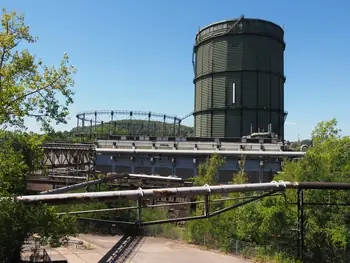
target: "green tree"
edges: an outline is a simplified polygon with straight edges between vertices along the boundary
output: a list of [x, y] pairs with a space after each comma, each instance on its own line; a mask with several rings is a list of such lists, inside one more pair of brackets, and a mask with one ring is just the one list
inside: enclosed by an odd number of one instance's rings
[[2, 196], [0, 203], [0, 227], [2, 230], [0, 233], [0, 262], [19, 262], [21, 249], [24, 242], [31, 234], [37, 233], [44, 239], [49, 240], [51, 244], [56, 244], [60, 237], [70, 234], [74, 235], [76, 231], [73, 217], [60, 217], [56, 215], [55, 209], [40, 205], [30, 206], [15, 201], [11, 198], [3, 198], [26, 194], [26, 177], [41, 166], [42, 153], [39, 147], [41, 141], [37, 135], [18, 132], [0, 132], [0, 139], [1, 143], [0, 152], [0, 196]]
[[15, 194], [17, 195], [26, 193], [26, 176], [41, 167], [41, 162], [43, 155], [39, 147], [43, 138], [39, 138], [37, 135], [20, 132], [0, 132], [0, 140], [1, 144], [0, 151], [0, 193]]
[[204, 184], [212, 185], [216, 184], [217, 180], [216, 181], [216, 176], [220, 167], [224, 164], [225, 160], [217, 154], [216, 153], [212, 155], [210, 159], [207, 159], [205, 163], [199, 166], [198, 173], [198, 174], [194, 179], [194, 184], [199, 186], [206, 185]]
[[[231, 241], [237, 239], [264, 246], [282, 248], [290, 257], [295, 257], [296, 246], [297, 210], [295, 205], [289, 205], [286, 200], [292, 203], [296, 202], [296, 190], [287, 190], [284, 196], [279, 195], [254, 202], [207, 220], [188, 222], [188, 230], [191, 241], [211, 247], [221, 249], [225, 251], [231, 251], [234, 247]], [[326, 205], [318, 206], [306, 206], [305, 217], [305, 229], [306, 233], [305, 240], [306, 247], [305, 252], [306, 262], [349, 262], [350, 219], [350, 208], [346, 206], [333, 206], [332, 203], [350, 204], [350, 195], [344, 191], [332, 191], [306, 190], [305, 195], [305, 202], [321, 203]], [[335, 118], [329, 121], [319, 123], [312, 132], [313, 145], [302, 160], [286, 162], [281, 173], [274, 180], [297, 181], [344, 182], [350, 183], [350, 137], [341, 137]], [[212, 160], [207, 162], [205, 166], [200, 169], [199, 176], [195, 181], [202, 185], [206, 183], [215, 184], [215, 175], [219, 166], [214, 155]], [[245, 172], [241, 171], [233, 177], [233, 183], [247, 183], [247, 178]], [[274, 250], [264, 249], [265, 258], [276, 258]], [[228, 197], [237, 198], [245, 198], [248, 194], [238, 193], [232, 193]], [[225, 201], [226, 206], [234, 204], [242, 200]], [[203, 206], [196, 206], [202, 211]], [[279, 254], [277, 258], [282, 258]]]
[[1, 20], [0, 43], [0, 125], [4, 128], [11, 126], [24, 128], [24, 117], [32, 117], [41, 123], [44, 129], [49, 129], [52, 121], [59, 123], [65, 123], [68, 112], [68, 107], [73, 101], [72, 97], [73, 93], [71, 87], [75, 84], [71, 76], [75, 71], [74, 67], [70, 65], [67, 54], [64, 55], [59, 67], [49, 66], [45, 65], [42, 60], [31, 54], [25, 49], [21, 49], [21, 45], [26, 44], [26, 45], [35, 43], [38, 39], [32, 36], [29, 31], [29, 27], [24, 23], [24, 16], [15, 12], [8, 13], [4, 9]]
[[[285, 165], [283, 172], [278, 179], [297, 181], [339, 182], [350, 183], [350, 137], [340, 137], [340, 131], [337, 127], [337, 121], [333, 119], [326, 122], [322, 122], [317, 125], [312, 133], [312, 137], [314, 144], [307, 152], [304, 158], [297, 162], [290, 162]], [[350, 229], [349, 224], [350, 210], [347, 206], [343, 206], [321, 205], [323, 206], [306, 206], [306, 213], [306, 257], [312, 262], [349, 262], [348, 254], [349, 252], [347, 248], [350, 240]], [[305, 192], [305, 201], [316, 203], [350, 203], [350, 195], [345, 191], [309, 190]], [[290, 199], [295, 201], [295, 194], [289, 193]]]
[[[0, 33], [0, 196], [9, 197], [26, 194], [26, 177], [38, 168], [43, 168], [40, 161], [42, 156], [42, 152], [39, 147], [43, 137], [18, 131], [18, 129], [25, 129], [24, 118], [34, 118], [42, 125], [42, 129], [46, 131], [52, 130], [51, 122], [64, 123], [68, 112], [68, 106], [73, 102], [71, 89], [74, 83], [71, 76], [76, 70], [68, 64], [68, 56], [65, 54], [58, 68], [45, 65], [41, 60], [24, 49], [22, 44], [26, 45], [35, 43], [38, 39], [30, 35], [29, 28], [24, 22], [24, 16], [14, 12], [8, 13], [3, 9]], [[33, 233], [38, 233], [44, 238], [49, 238], [53, 244], [62, 236], [69, 234], [75, 234], [74, 218], [60, 217], [56, 215], [55, 209], [40, 205], [33, 207], [19, 203], [10, 198], [0, 198], [0, 262], [19, 262], [21, 249], [25, 239]], [[12, 132], [6, 131], [8, 127], [17, 131]]]
[[312, 139], [314, 142], [314, 144], [321, 144], [325, 142], [330, 139], [330, 140], [335, 139], [339, 139], [341, 130], [337, 128], [337, 120], [334, 118], [328, 121], [322, 121], [318, 123], [314, 130], [312, 132]]

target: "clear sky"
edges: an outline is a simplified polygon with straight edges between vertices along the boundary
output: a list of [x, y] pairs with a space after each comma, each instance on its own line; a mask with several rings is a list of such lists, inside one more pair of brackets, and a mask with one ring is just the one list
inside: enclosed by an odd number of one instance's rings
[[[194, 95], [193, 72], [191, 61], [193, 43], [197, 29], [215, 21], [237, 18], [243, 14], [247, 18], [259, 18], [269, 20], [284, 26], [286, 47], [285, 56], [285, 74], [287, 78], [285, 86], [285, 109], [289, 112], [286, 124], [286, 138], [292, 140], [309, 137], [311, 131], [317, 122], [336, 117], [344, 135], [350, 135], [350, 31], [349, 27], [350, 1], [285, 1], [281, 0], [269, 1], [246, 1], [162, 0], [89, 1], [85, 0], [35, 1], [2, 0], [0, 5], [10, 11], [14, 10], [24, 13], [32, 34], [39, 37], [38, 43], [30, 49], [47, 64], [58, 64], [65, 51], [70, 56], [72, 64], [77, 67], [75, 104], [71, 108], [71, 118], [68, 125], [57, 127], [61, 129], [69, 129], [76, 125], [75, 114], [80, 111], [110, 109], [122, 109], [151, 111], [181, 116], [193, 110]], [[35, 124], [30, 122], [30, 129], [37, 130]], [[186, 123], [192, 124], [193, 118]]]

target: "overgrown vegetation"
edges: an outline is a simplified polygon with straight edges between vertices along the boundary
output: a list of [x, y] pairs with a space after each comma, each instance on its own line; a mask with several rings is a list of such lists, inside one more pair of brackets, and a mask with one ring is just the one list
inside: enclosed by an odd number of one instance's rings
[[[128, 225], [116, 224], [112, 226], [110, 223], [105, 224], [98, 222], [93, 222], [86, 220], [77, 220], [79, 233], [92, 233], [105, 235], [122, 234], [132, 231], [138, 231], [141, 229], [137, 229], [137, 225]], [[57, 206], [56, 211], [60, 212], [81, 211], [92, 210], [109, 209], [121, 207], [134, 207], [137, 205], [135, 201], [121, 200], [104, 203], [93, 203], [72, 205], [70, 204]], [[178, 228], [173, 224], [160, 224], [147, 227], [143, 227], [141, 232], [138, 233], [145, 235], [160, 236], [176, 239], [182, 239], [183, 235], [183, 229]], [[137, 220], [136, 209], [132, 210], [112, 211], [84, 214], [80, 215], [81, 217], [106, 220], [136, 222]], [[142, 222], [148, 221], [159, 220], [168, 218], [168, 210], [161, 208], [150, 208], [146, 209], [142, 209]], [[97, 188], [93, 191], [104, 191], [119, 190], [104, 183], [97, 186]]]
[[[235, 248], [233, 241], [240, 240], [266, 247], [257, 254], [257, 262], [295, 262], [296, 254], [296, 245], [297, 211], [295, 205], [291, 205], [286, 202], [296, 202], [296, 190], [288, 190], [285, 196], [277, 196], [266, 198], [230, 211], [213, 218], [200, 221], [192, 221], [187, 224], [189, 241], [227, 252], [234, 252]], [[330, 191], [308, 190], [305, 194], [305, 201], [326, 204], [322, 206], [311, 206], [306, 208], [305, 235], [305, 262], [350, 262], [348, 246], [350, 235], [349, 215], [350, 209], [346, 206], [337, 206], [327, 205], [327, 203], [350, 204], [350, 195], [344, 191]], [[339, 137], [339, 130], [336, 126], [337, 122], [333, 120], [319, 123], [312, 133], [313, 147], [308, 150], [303, 160], [287, 162], [284, 166], [283, 171], [275, 180], [291, 181], [350, 182], [350, 137]], [[208, 183], [213, 183], [217, 169], [223, 160], [215, 155], [200, 170], [199, 175], [195, 180], [196, 184], [201, 185]], [[245, 174], [243, 171], [233, 176], [233, 183], [244, 183], [247, 179]], [[244, 198], [246, 194], [233, 193], [228, 196], [235, 198]], [[242, 200], [240, 200], [225, 201], [227, 207]], [[197, 213], [203, 213], [203, 206], [197, 206]], [[211, 209], [219, 209], [219, 205], [215, 204]]]
[[[25, 239], [35, 232], [46, 242], [56, 246], [61, 236], [76, 235], [75, 217], [57, 216], [58, 209], [66, 212], [67, 207], [53, 208], [42, 205], [30, 206], [15, 201], [13, 196], [26, 194], [26, 176], [41, 167], [42, 152], [39, 147], [40, 143], [50, 138], [66, 139], [67, 133], [54, 133], [50, 123], [64, 123], [72, 100], [74, 82], [72, 78], [75, 69], [70, 65], [66, 53], [57, 68], [47, 66], [21, 46], [35, 43], [38, 39], [29, 34], [29, 28], [24, 22], [24, 17], [14, 12], [9, 13], [4, 10], [1, 19], [0, 44], [0, 195], [5, 198], [0, 199], [0, 262], [19, 262], [21, 249]], [[296, 202], [295, 190], [288, 190], [286, 194], [267, 198], [241, 207], [209, 219], [189, 222], [186, 227], [185, 235], [190, 242], [229, 252], [234, 252], [234, 241], [239, 240], [255, 244], [260, 248], [256, 254], [258, 262], [295, 262], [297, 214], [295, 205], [290, 205], [285, 201]], [[349, 262], [350, 210], [349, 206], [336, 206], [332, 203], [349, 204], [350, 195], [343, 191], [316, 191], [308, 190], [305, 194], [306, 202], [322, 203], [327, 205], [307, 207], [305, 225], [306, 230], [305, 243], [306, 247], [305, 256], [307, 262]], [[312, 134], [312, 146], [303, 159], [296, 162], [287, 162], [276, 180], [301, 181], [350, 182], [350, 137], [341, 137], [335, 120], [319, 123]], [[215, 155], [200, 168], [198, 175], [194, 180], [197, 185], [215, 184], [216, 173], [225, 160]], [[182, 231], [170, 224], [146, 228], [149, 234], [164, 234], [181, 237]], [[50, 136], [39, 137], [30, 133], [25, 133], [25, 118], [33, 118], [42, 124], [42, 130]], [[136, 220], [135, 211], [130, 212], [100, 213], [89, 217], [117, 220], [123, 218]], [[234, 200], [211, 204], [211, 211], [216, 210], [239, 202], [250, 194], [234, 193], [227, 195]], [[129, 204], [129, 202], [107, 204], [96, 204], [69, 206], [69, 210], [83, 210], [115, 207]], [[168, 210], [150, 209], [143, 212], [143, 220], [153, 220], [165, 218]], [[232, 178], [232, 183], [244, 183], [248, 180], [243, 170]], [[203, 214], [203, 204], [196, 206], [195, 214]], [[113, 130], [114, 124], [106, 123], [104, 130]], [[102, 126], [98, 126], [96, 132], [102, 132]], [[221, 196], [211, 196], [212, 200]], [[249, 254], [248, 248], [242, 252]]]
[[15, 12], [8, 13], [4, 9], [1, 17], [0, 38], [0, 194], [1, 198], [0, 203], [0, 262], [20, 262], [20, 255], [22, 246], [26, 238], [35, 233], [39, 234], [46, 241], [54, 245], [63, 236], [69, 234], [74, 235], [76, 232], [74, 218], [57, 216], [54, 209], [41, 205], [30, 207], [15, 201], [13, 196], [26, 194], [26, 176], [41, 166], [42, 154], [39, 146], [43, 138], [30, 133], [25, 133], [25, 118], [33, 118], [42, 125], [42, 130], [46, 132], [52, 131], [51, 123], [65, 123], [69, 105], [73, 102], [71, 88], [74, 84], [71, 77], [75, 70], [68, 62], [68, 57], [65, 53], [58, 67], [49, 67], [22, 46], [34, 43], [38, 40], [29, 33], [29, 28], [24, 22], [24, 16]]

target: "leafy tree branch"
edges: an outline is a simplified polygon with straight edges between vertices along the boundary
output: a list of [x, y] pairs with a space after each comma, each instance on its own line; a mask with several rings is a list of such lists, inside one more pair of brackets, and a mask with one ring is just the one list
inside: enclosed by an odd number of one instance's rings
[[8, 13], [3, 9], [0, 33], [0, 126], [11, 126], [24, 128], [24, 117], [34, 117], [37, 121], [41, 123], [44, 130], [49, 130], [53, 121], [57, 124], [66, 122], [65, 118], [68, 114], [68, 106], [73, 103], [73, 97], [74, 93], [72, 89], [74, 85], [73, 75], [76, 71], [74, 67], [69, 64], [69, 56], [65, 53], [58, 67], [48, 66], [24, 49], [20, 51], [21, 43], [32, 44], [37, 42], [37, 38], [32, 36], [29, 31], [29, 27], [24, 24], [24, 15], [19, 15], [15, 12]]

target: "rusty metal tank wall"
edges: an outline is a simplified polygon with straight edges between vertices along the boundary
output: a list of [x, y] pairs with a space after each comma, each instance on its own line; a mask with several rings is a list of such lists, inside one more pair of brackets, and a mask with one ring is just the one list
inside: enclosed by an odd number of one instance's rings
[[282, 28], [272, 22], [256, 19], [241, 19], [225, 21], [212, 24], [202, 29], [197, 33], [195, 49], [195, 107], [194, 111], [195, 121], [195, 137], [240, 137], [248, 135], [252, 132], [267, 131], [270, 123], [273, 132], [283, 139], [285, 114], [284, 107], [284, 54], [285, 44], [283, 39], [284, 33]]

